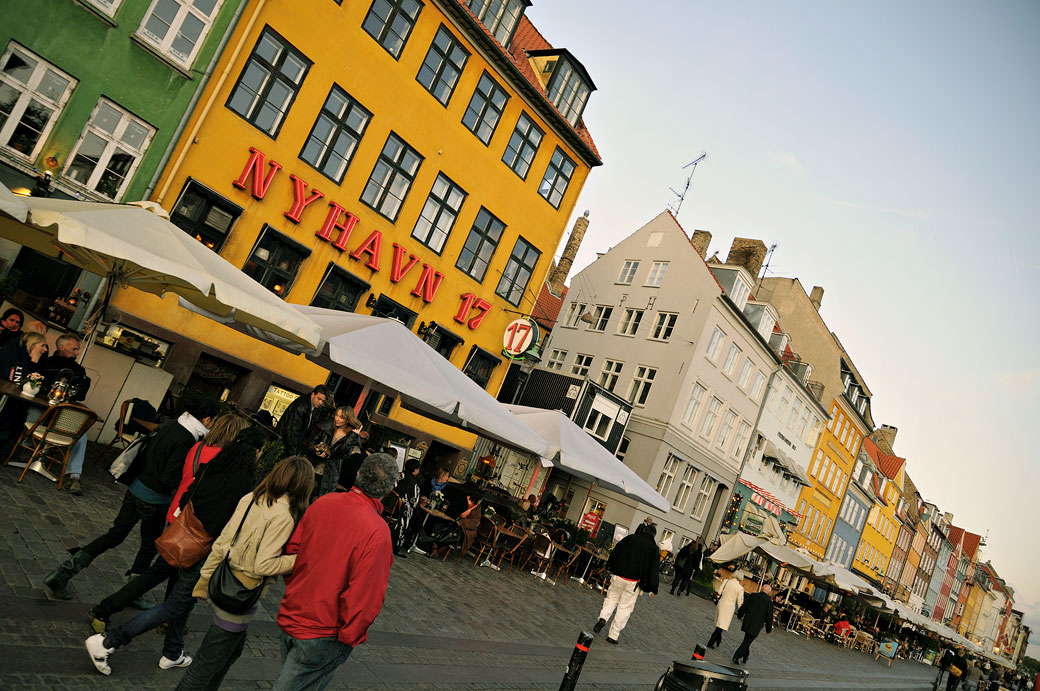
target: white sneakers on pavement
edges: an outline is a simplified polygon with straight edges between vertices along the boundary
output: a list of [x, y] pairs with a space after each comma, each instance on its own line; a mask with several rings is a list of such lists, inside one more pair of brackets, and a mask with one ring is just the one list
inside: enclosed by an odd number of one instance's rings
[[164, 656], [160, 658], [158, 665], [160, 669], [166, 670], [168, 669], [188, 667], [192, 662], [193, 658], [182, 653], [177, 660], [171, 660]]
[[86, 639], [85, 643], [85, 647], [95, 667], [101, 674], [110, 675], [112, 670], [108, 663], [108, 658], [115, 648], [106, 648], [104, 644], [104, 634], [95, 634]]

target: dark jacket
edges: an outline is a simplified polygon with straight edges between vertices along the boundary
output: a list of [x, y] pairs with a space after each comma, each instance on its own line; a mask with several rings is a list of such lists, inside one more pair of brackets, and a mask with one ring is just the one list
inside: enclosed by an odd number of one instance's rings
[[699, 566], [700, 560], [700, 551], [695, 549], [694, 543], [692, 542], [684, 546], [679, 552], [676, 557], [675, 564], [678, 571], [683, 577], [688, 578], [692, 576]]
[[181, 497], [181, 509], [190, 501], [195, 514], [209, 535], [218, 537], [234, 513], [241, 498], [254, 489], [255, 479], [253, 473], [244, 471], [241, 467], [223, 468], [211, 468], [209, 463], [200, 469], [199, 474]]
[[629, 580], [638, 581], [640, 591], [657, 594], [659, 583], [659, 567], [660, 553], [658, 547], [650, 537], [640, 534], [633, 534], [624, 538], [614, 547], [607, 561], [607, 568], [610, 573]]
[[54, 353], [41, 359], [39, 366], [46, 378], [45, 386], [50, 387], [63, 376], [67, 376], [70, 387], [75, 388], [75, 395], [68, 398], [73, 401], [81, 401], [85, 398], [91, 382], [84, 368], [75, 359]]
[[[305, 455], [314, 463], [322, 462], [329, 464], [330, 460], [338, 461], [337, 465], [341, 465], [349, 456], [360, 452], [360, 438], [358, 434], [352, 431], [333, 443], [334, 429], [333, 419], [327, 419], [313, 426], [303, 445]], [[313, 453], [313, 449], [318, 443], [323, 443], [329, 446], [329, 454], [327, 458], [321, 458]]]
[[41, 358], [40, 363], [34, 363], [30, 360], [28, 351], [16, 339], [0, 349], [0, 377], [7, 380], [12, 380], [13, 371], [18, 365], [22, 365], [21, 383], [25, 383], [27, 375], [31, 372], [42, 372], [41, 365], [45, 358]]
[[771, 633], [773, 616], [773, 603], [770, 596], [762, 592], [758, 592], [747, 595], [737, 613], [737, 617], [742, 620], [741, 631], [757, 636], [765, 625], [766, 633]]
[[[153, 491], [172, 497], [179, 485], [187, 453], [196, 442], [196, 437], [175, 420], [171, 420], [159, 428], [142, 452], [144, 458], [137, 480]], [[234, 498], [235, 503], [242, 495]]]
[[286, 455], [297, 455], [303, 453], [306, 441], [313, 425], [319, 421], [318, 409], [312, 408], [310, 395], [305, 394], [300, 396], [286, 408], [279, 420], [277, 430], [281, 436], [285, 447]]

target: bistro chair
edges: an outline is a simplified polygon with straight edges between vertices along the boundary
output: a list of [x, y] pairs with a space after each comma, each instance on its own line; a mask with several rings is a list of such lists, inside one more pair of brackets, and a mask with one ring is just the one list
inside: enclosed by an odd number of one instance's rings
[[569, 552], [562, 548], [554, 550], [553, 558], [550, 565], [550, 569], [555, 568], [556, 572], [553, 578], [554, 583], [559, 581], [562, 576], [563, 584], [565, 584], [573, 568], [577, 562], [581, 553], [580, 548], [573, 548], [573, 551]]
[[391, 490], [381, 501], [383, 508], [382, 517], [385, 521], [392, 532], [394, 532], [401, 518], [403, 505], [403, 501], [395, 490]]
[[794, 630], [795, 634], [805, 634], [807, 638], [811, 638], [813, 629], [815, 624], [815, 618], [806, 613], [802, 613], [799, 618]]
[[99, 418], [91, 409], [76, 404], [68, 403], [49, 407], [38, 420], [32, 423], [26, 422], [23, 430], [7, 458], [5, 465], [10, 462], [12, 456], [20, 447], [31, 451], [30, 456], [17, 482], [21, 483], [33, 462], [40, 461], [46, 463], [48, 472], [50, 463], [57, 462], [61, 463], [57, 488], [61, 490], [71, 448]]
[[546, 573], [554, 551], [554, 546], [553, 542], [549, 536], [541, 533], [533, 535], [532, 542], [532, 550], [522, 568], [525, 571], [528, 563], [533, 559], [535, 562], [535, 567], [532, 573], [539, 575]]
[[116, 424], [116, 434], [110, 442], [108, 446], [113, 446], [117, 444], [121, 445], [124, 450], [136, 439], [137, 435], [124, 431], [125, 426], [129, 421], [132, 413], [133, 399], [127, 399], [121, 404], [119, 418]]
[[474, 565], [479, 564], [482, 558], [486, 557], [490, 561], [496, 550], [496, 545], [498, 533], [498, 527], [492, 517], [485, 515], [481, 519], [477, 532], [477, 536], [473, 544], [477, 551]]
[[499, 554], [496, 566], [500, 568], [502, 561], [509, 560], [509, 566], [507, 574], [510, 574], [513, 567], [519, 563], [522, 564], [526, 563], [526, 552], [530, 546], [528, 541], [529, 533], [524, 533], [516, 543], [511, 545], [506, 544], [499, 540]]

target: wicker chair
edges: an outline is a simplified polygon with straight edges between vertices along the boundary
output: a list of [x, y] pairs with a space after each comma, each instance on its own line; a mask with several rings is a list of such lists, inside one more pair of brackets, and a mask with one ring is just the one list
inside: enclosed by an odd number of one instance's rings
[[19, 447], [29, 450], [31, 454], [19, 478], [19, 484], [23, 480], [32, 463], [38, 461], [45, 462], [48, 466], [55, 461], [61, 464], [57, 488], [61, 490], [71, 448], [99, 418], [91, 409], [75, 404], [68, 403], [48, 408], [35, 423], [26, 423], [15, 445], [5, 461], [5, 466]]

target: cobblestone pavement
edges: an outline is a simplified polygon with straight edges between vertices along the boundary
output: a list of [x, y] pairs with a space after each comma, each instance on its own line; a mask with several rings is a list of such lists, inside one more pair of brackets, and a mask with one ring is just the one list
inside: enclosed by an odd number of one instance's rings
[[[553, 584], [519, 573], [497, 572], [452, 560], [443, 563], [414, 555], [394, 562], [386, 603], [370, 634], [338, 673], [332, 688], [403, 689], [558, 689], [578, 633], [594, 624], [602, 596], [574, 582]], [[171, 689], [183, 672], [158, 670], [161, 637], [148, 633], [112, 656], [113, 676], [105, 678], [96, 673], [83, 650], [88, 607], [119, 587], [140, 539], [135, 532], [121, 547], [102, 556], [72, 581], [73, 602], [56, 601], [42, 584], [42, 577], [67, 555], [65, 549], [85, 542], [104, 531], [117, 510], [123, 489], [105, 473], [107, 449], [91, 446], [83, 481], [85, 497], [55, 491], [55, 485], [31, 472], [20, 485], [15, 468], [0, 468], [0, 671], [0, 689]], [[598, 637], [590, 650], [578, 689], [651, 689], [672, 660], [688, 660], [694, 644], [705, 642], [713, 627], [713, 605], [698, 598], [669, 596], [666, 584], [658, 598], [641, 597], [617, 647]], [[935, 670], [922, 664], [899, 661], [889, 667], [867, 655], [778, 631], [757, 638], [747, 667], [752, 689], [929, 689]], [[274, 620], [281, 589], [272, 587], [251, 630], [245, 653], [228, 675], [224, 689], [269, 689], [280, 668], [279, 633]], [[189, 653], [197, 646], [210, 620], [206, 605], [200, 605], [190, 618], [187, 642]], [[725, 664], [742, 637], [735, 624], [718, 651], [711, 651], [708, 660]]]

